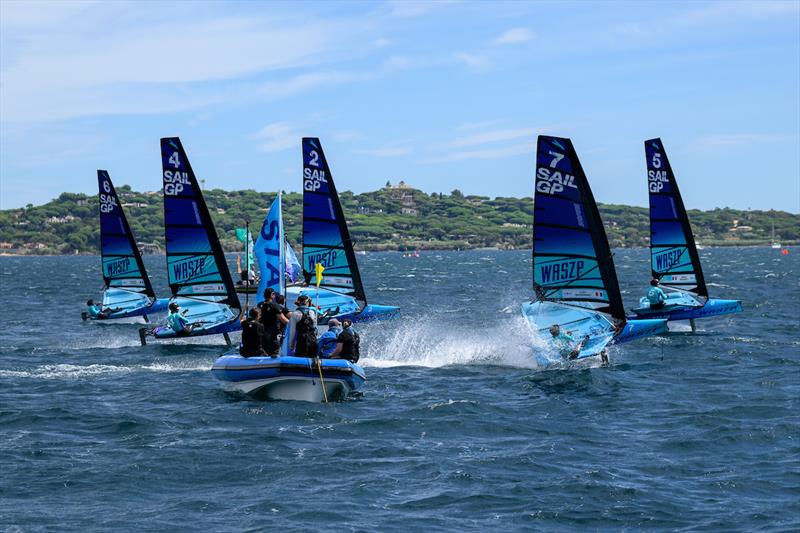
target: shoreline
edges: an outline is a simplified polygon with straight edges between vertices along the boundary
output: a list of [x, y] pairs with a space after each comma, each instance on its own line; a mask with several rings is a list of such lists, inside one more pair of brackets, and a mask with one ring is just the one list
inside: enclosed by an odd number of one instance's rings
[[[428, 252], [503, 251], [531, 251], [530, 247], [456, 247], [414, 248], [407, 248], [372, 249], [368, 248], [355, 250], [358, 252], [377, 253], [406, 253], [414, 251], [423, 253]], [[100, 256], [99, 252], [84, 252], [67, 254], [59, 253], [18, 253], [11, 251], [0, 252], [0, 257], [43, 257]], [[702, 249], [723, 248], [764, 248], [771, 249], [771, 243], [748, 244], [744, 243], [732, 243], [728, 244], [702, 245]], [[642, 246], [634, 246], [630, 247], [612, 247], [611, 250], [626, 250], [649, 249]], [[781, 245], [781, 249], [788, 248], [800, 245], [800, 242], [790, 241]], [[239, 255], [241, 251], [225, 251], [225, 255]], [[166, 256], [162, 254], [141, 254], [145, 256]]]

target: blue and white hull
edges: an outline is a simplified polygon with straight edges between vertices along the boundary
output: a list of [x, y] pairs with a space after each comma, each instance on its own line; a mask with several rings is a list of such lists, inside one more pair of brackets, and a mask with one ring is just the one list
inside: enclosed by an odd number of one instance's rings
[[322, 288], [318, 290], [314, 287], [293, 285], [286, 288], [287, 307], [294, 310], [294, 303], [299, 295], [306, 295], [310, 297], [314, 306], [318, 306], [320, 315], [341, 320], [347, 318], [351, 319], [354, 323], [392, 319], [400, 317], [400, 307], [374, 304], [368, 304], [362, 309], [354, 298], [338, 292]]
[[241, 329], [241, 325], [238, 312], [227, 305], [185, 298], [177, 298], [171, 301], [177, 301], [183, 310], [189, 310], [185, 316], [189, 323], [195, 325], [190, 334], [178, 334], [169, 325], [162, 325], [149, 330], [145, 328], [140, 329], [140, 339], [143, 345], [146, 343], [146, 336], [151, 335], [157, 339], [164, 339], [185, 338], [220, 334], [224, 335], [227, 343], [231, 344], [227, 334]]
[[[609, 345], [627, 342], [648, 336], [664, 333], [668, 330], [664, 319], [652, 320], [631, 320], [620, 330], [604, 315], [590, 309], [553, 302], [532, 302], [523, 304], [521, 312], [539, 339], [550, 339], [549, 327], [556, 325], [579, 342], [588, 337], [578, 353], [577, 359], [598, 356]], [[538, 358], [543, 363], [544, 359]]]
[[665, 306], [658, 309], [651, 309], [647, 298], [641, 298], [639, 307], [634, 309], [630, 318], [637, 319], [665, 319], [669, 321], [682, 320], [690, 320], [743, 312], [741, 301], [710, 298], [704, 303], [687, 293], [677, 291], [668, 293]]
[[118, 309], [118, 311], [111, 313], [106, 317], [92, 317], [86, 312], [82, 312], [81, 316], [83, 320], [88, 320], [105, 321], [109, 320], [142, 317], [147, 321], [149, 315], [167, 311], [169, 299], [165, 298], [155, 300], [140, 293], [112, 288], [105, 290], [102, 306], [105, 309]]
[[228, 354], [219, 357], [212, 367], [212, 374], [223, 383], [223, 388], [227, 391], [275, 400], [292, 400], [314, 402], [319, 402], [345, 399], [350, 393], [359, 389], [366, 380], [364, 370], [358, 365], [342, 359], [319, 359], [319, 367], [316, 359], [290, 356], [273, 357], [259, 356], [246, 358], [236, 354]]

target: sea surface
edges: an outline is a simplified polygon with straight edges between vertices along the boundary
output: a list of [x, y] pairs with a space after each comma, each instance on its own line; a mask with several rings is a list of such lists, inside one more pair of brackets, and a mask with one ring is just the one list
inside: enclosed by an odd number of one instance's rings
[[[614, 347], [608, 368], [590, 362], [538, 369], [530, 354], [531, 339], [519, 314], [520, 303], [530, 297], [530, 252], [425, 252], [416, 260], [392, 252], [358, 256], [370, 302], [402, 306], [402, 319], [361, 327], [367, 383], [360, 398], [328, 405], [297, 402], [263, 402], [227, 396], [208, 369], [224, 348], [220, 337], [139, 346], [136, 324], [82, 323], [79, 316], [86, 298], [97, 297], [102, 284], [98, 257], [0, 257], [0, 530], [291, 531], [441, 531], [578, 530], [799, 531], [800, 520], [800, 248], [785, 255], [769, 248], [703, 249], [701, 256], [712, 296], [742, 299], [745, 313], [699, 321], [700, 333], [691, 335], [686, 324], [676, 324], [676, 333]], [[626, 307], [632, 307], [647, 287], [649, 270], [647, 250], [618, 250], [615, 257]], [[163, 256], [145, 257], [158, 294], [167, 295]]]

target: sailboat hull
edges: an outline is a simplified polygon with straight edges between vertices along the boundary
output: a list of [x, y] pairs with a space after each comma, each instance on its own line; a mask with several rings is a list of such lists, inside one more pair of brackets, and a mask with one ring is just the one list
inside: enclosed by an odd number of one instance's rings
[[336, 318], [340, 320], [347, 318], [351, 319], [354, 323], [392, 319], [398, 317], [400, 313], [399, 307], [374, 304], [369, 304], [362, 309], [354, 298], [328, 289], [317, 289], [313, 287], [301, 286], [287, 286], [287, 306], [291, 309], [295, 308], [294, 302], [301, 295], [306, 295], [310, 297], [314, 305], [319, 307], [320, 315], [325, 315], [329, 318]]
[[234, 313], [231, 308], [225, 305], [184, 298], [174, 299], [184, 310], [188, 310], [186, 317], [189, 323], [198, 323], [190, 334], [178, 334], [167, 325], [155, 327], [152, 331], [152, 335], [158, 339], [182, 338], [229, 333], [240, 330], [241, 326], [238, 314]]
[[631, 318], [658, 318], [670, 321], [679, 320], [691, 320], [743, 312], [742, 302], [738, 300], [731, 300], [711, 298], [703, 304], [689, 295], [682, 298], [668, 298], [666, 307], [656, 310], [650, 309], [647, 299], [643, 297], [639, 308], [634, 309]]
[[[229, 354], [219, 357], [212, 367], [212, 374], [222, 382], [225, 391], [274, 400], [290, 400], [314, 402], [341, 400], [360, 388], [366, 380], [365, 373], [359, 365], [340, 359], [320, 359], [318, 368], [316, 361], [308, 358], [287, 356], [273, 358], [260, 356], [246, 358], [236, 354]], [[323, 376], [320, 380], [320, 369]]]
[[[149, 305], [141, 305], [110, 314], [108, 317], [91, 317], [86, 313], [82, 313], [83, 320], [89, 320], [104, 321], [118, 319], [133, 318], [167, 311], [169, 301], [166, 297], [161, 299], [157, 299]], [[114, 307], [113, 304], [109, 306], [104, 305], [104, 307]]]

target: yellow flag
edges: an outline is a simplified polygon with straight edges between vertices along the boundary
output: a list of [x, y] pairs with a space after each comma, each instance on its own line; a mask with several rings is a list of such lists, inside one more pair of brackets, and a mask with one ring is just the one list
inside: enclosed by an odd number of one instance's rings
[[316, 274], [316, 285], [318, 289], [320, 285], [323, 278], [322, 273], [324, 271], [324, 267], [321, 263], [317, 263], [315, 264]]

